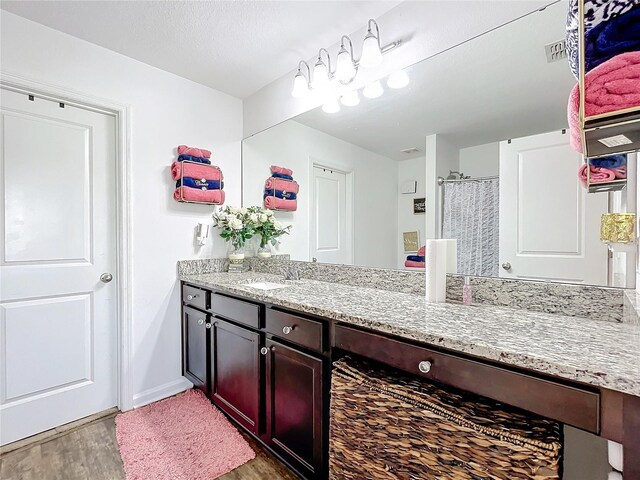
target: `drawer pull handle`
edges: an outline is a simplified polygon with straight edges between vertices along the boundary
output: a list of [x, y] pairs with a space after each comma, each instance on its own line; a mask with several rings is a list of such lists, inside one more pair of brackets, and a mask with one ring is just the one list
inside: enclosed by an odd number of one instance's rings
[[293, 331], [294, 327], [293, 327], [286, 326], [282, 328], [283, 334], [287, 335], [291, 333]]
[[429, 361], [423, 361], [419, 362], [418, 368], [421, 373], [429, 373], [432, 367], [432, 363]]
[[205, 327], [208, 329], [210, 329], [212, 326], [212, 324], [210, 323], [206, 323]]
[[198, 297], [198, 294], [191, 294], [187, 295], [187, 300], [193, 300]]
[[262, 355], [266, 355], [269, 351], [270, 350], [266, 347], [262, 347], [260, 350], [260, 352]]
[[204, 319], [198, 319], [198, 325], [203, 325], [205, 323]]

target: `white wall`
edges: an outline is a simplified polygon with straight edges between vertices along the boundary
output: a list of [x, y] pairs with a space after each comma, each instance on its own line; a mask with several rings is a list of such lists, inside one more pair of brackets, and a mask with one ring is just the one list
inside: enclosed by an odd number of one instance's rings
[[270, 176], [269, 166], [273, 164], [293, 169], [293, 178], [299, 183], [298, 211], [294, 212], [276, 212], [276, 217], [284, 224], [292, 224], [291, 235], [283, 236], [279, 252], [291, 254], [291, 259], [308, 261], [310, 256], [310, 189], [311, 169], [314, 162], [340, 170], [354, 173], [354, 264], [359, 265], [396, 268], [396, 261], [397, 166], [395, 161], [364, 149], [294, 121], [288, 121], [243, 141], [243, 206], [262, 205], [265, 178]]
[[[381, 67], [367, 72], [369, 78], [379, 78], [435, 55], [485, 32], [553, 3], [551, 0], [503, 0], [479, 1], [463, 2], [433, 1], [415, 2], [405, 1], [376, 19], [381, 31], [381, 41], [383, 45], [400, 39], [403, 44], [385, 57], [385, 61]], [[313, 99], [293, 99], [290, 94], [297, 65], [291, 64], [292, 70], [244, 100], [244, 137], [252, 135], [318, 106], [319, 102]], [[366, 18], [362, 18], [363, 29], [349, 33], [354, 43], [355, 53], [359, 57], [363, 39], [366, 33]], [[334, 60], [339, 47], [337, 43], [331, 46], [317, 45], [328, 48]], [[312, 67], [316, 60], [317, 48], [307, 59]]]
[[470, 176], [474, 178], [479, 177], [495, 176], [499, 175], [499, 142], [496, 142], [487, 144], [464, 148], [459, 150], [459, 164], [460, 172], [466, 176]]
[[449, 174], [449, 171], [459, 171], [459, 153], [456, 147], [446, 140], [443, 136], [435, 134], [426, 137], [425, 149], [426, 153], [426, 216], [425, 220], [426, 224], [426, 238], [440, 238], [441, 234], [440, 220], [441, 214], [441, 204], [442, 200], [441, 189], [437, 182], [438, 177], [446, 178]]
[[3, 11], [1, 17], [1, 72], [19, 75], [37, 81], [131, 106], [131, 141], [133, 224], [132, 267], [133, 275], [132, 296], [134, 401], [138, 403], [174, 393], [188, 385], [181, 375], [181, 360], [179, 286], [176, 276], [176, 260], [224, 255], [227, 249], [220, 240], [199, 250], [193, 246], [193, 228], [197, 222], [210, 222], [211, 207], [176, 203], [172, 197], [173, 187], [168, 168], [174, 158], [176, 145], [186, 144], [208, 148], [213, 151], [214, 162], [221, 166], [225, 176], [228, 204], [240, 204], [240, 145], [242, 134], [242, 106], [240, 100], [113, 52]]
[[426, 161], [425, 157], [419, 157], [398, 162], [398, 185], [401, 185], [404, 181], [413, 180], [417, 181], [416, 194], [403, 194], [398, 191], [398, 208], [397, 212], [398, 224], [398, 261], [397, 268], [403, 269], [405, 260], [408, 254], [404, 252], [403, 232], [418, 231], [421, 246], [425, 244], [425, 214], [413, 214], [413, 200], [416, 198], [425, 198], [426, 192]]

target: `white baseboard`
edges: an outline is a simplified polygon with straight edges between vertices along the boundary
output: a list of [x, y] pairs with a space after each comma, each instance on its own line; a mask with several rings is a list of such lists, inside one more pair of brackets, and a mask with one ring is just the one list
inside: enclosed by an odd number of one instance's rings
[[135, 409], [163, 399], [170, 397], [193, 387], [193, 384], [185, 378], [183, 377], [175, 381], [167, 383], [139, 393], [133, 396], [133, 405]]

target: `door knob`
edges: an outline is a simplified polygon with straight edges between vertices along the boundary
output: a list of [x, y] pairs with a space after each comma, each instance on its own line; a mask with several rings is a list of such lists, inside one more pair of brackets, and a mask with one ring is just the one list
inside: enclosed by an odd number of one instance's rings
[[317, 258], [315, 257], [313, 257], [312, 260], [313, 263], [316, 263], [317, 262]]
[[510, 263], [508, 262], [506, 262], [502, 264], [502, 268], [505, 270], [511, 270], [511, 268], [512, 268]]
[[113, 277], [112, 274], [108, 273], [103, 273], [100, 277], [100, 281], [104, 283], [108, 283], [112, 281]]

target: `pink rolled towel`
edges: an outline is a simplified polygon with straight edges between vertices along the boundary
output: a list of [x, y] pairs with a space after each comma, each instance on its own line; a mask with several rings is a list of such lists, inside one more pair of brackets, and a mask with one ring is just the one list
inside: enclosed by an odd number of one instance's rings
[[171, 175], [174, 180], [178, 180], [183, 176], [197, 179], [214, 180], [223, 180], [223, 175], [220, 169], [211, 165], [183, 162], [174, 162], [171, 166]]
[[297, 194], [299, 191], [299, 185], [294, 181], [283, 179], [271, 177], [266, 180], [265, 185], [265, 190], [277, 190], [285, 192], [289, 192]]
[[[616, 179], [616, 174], [611, 170], [606, 168], [590, 166], [591, 171], [590, 176], [591, 184], [600, 183], [604, 183], [612, 181]], [[587, 184], [587, 164], [583, 164], [580, 168], [578, 174], [580, 180], [586, 188]]]
[[285, 175], [292, 176], [294, 172], [290, 169], [278, 166], [272, 165], [271, 168], [271, 172], [273, 173], [277, 173]]
[[198, 202], [202, 202], [219, 204], [223, 204], [225, 200], [225, 194], [224, 190], [203, 190], [195, 188], [185, 187], [178, 187], [174, 192], [174, 200], [184, 200]]
[[409, 260], [406, 260], [405, 263], [405, 267], [414, 268], [426, 268], [426, 266], [425, 262], [417, 262]]
[[282, 199], [272, 196], [268, 196], [264, 198], [264, 204], [265, 208], [273, 210], [274, 209], [280, 210], [295, 211], [297, 210], [297, 199], [290, 200]]
[[[585, 116], [591, 116], [634, 107], [640, 107], [640, 51], [623, 53], [614, 57], [585, 74]], [[570, 94], [568, 108], [568, 119], [570, 130], [570, 143], [573, 149], [582, 153], [582, 146], [580, 134], [580, 125], [579, 110], [580, 96], [579, 85], [576, 84]]]
[[199, 157], [210, 159], [211, 155], [211, 151], [194, 147], [190, 147], [185, 145], [179, 145], [177, 148], [179, 154], [184, 154]]
[[424, 257], [425, 256], [426, 246], [421, 246], [416, 255]]

